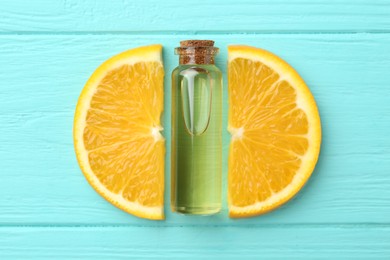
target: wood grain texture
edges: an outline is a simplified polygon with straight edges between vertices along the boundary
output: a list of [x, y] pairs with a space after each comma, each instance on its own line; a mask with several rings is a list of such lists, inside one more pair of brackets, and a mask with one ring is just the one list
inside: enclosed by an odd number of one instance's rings
[[161, 259], [281, 259], [387, 259], [390, 254], [390, 227], [345, 227], [341, 226], [329, 227], [265, 227], [261, 229], [232, 227], [225, 229], [210, 227], [180, 227], [162, 228], [140, 227], [26, 227], [0, 228], [1, 253], [4, 259]]
[[[186, 217], [170, 213], [167, 206], [167, 220], [163, 222], [151, 222], [133, 217], [113, 207], [91, 189], [80, 172], [74, 155], [72, 137], [72, 123], [75, 104], [83, 86], [90, 74], [99, 64], [110, 56], [131, 47], [157, 42], [163, 43], [166, 74], [164, 126], [169, 158], [170, 145], [170, 72], [178, 62], [173, 50], [180, 40], [191, 37], [190, 35], [114, 36], [63, 35], [47, 36], [0, 36], [0, 53], [3, 68], [0, 72], [0, 80], [8, 83], [2, 86], [0, 94], [1, 104], [0, 154], [1, 160], [0, 204], [2, 208], [0, 223], [7, 224], [54, 224], [61, 223], [128, 224], [141, 225], [146, 223], [157, 226], [174, 225], [245, 225], [265, 223], [389, 223], [390, 217], [389, 199], [390, 195], [390, 141], [387, 135], [390, 124], [390, 104], [387, 100], [390, 94], [390, 74], [384, 73], [390, 66], [390, 36], [385, 34], [291, 35], [230, 35], [226, 36], [218, 35], [211, 36], [222, 49], [216, 62], [226, 75], [226, 45], [232, 42], [239, 42], [262, 47], [271, 50], [287, 60], [299, 71], [310, 87], [317, 101], [322, 118], [323, 132], [323, 143], [319, 163], [310, 182], [294, 200], [282, 208], [266, 216], [244, 220], [231, 220], [227, 218], [226, 205], [223, 214], [211, 217]], [[225, 130], [224, 140], [225, 178], [229, 135]], [[166, 175], [169, 190], [169, 166], [167, 162]], [[225, 101], [224, 123], [226, 127], [227, 105]], [[165, 200], [169, 202], [168, 192]]]
[[340, 1], [318, 0], [311, 1], [265, 0], [248, 0], [238, 2], [234, 0], [215, 1], [199, 0], [195, 2], [181, 1], [136, 0], [128, 1], [63, 0], [59, 1], [42, 0], [34, 1], [34, 4], [29, 4], [24, 1], [17, 0], [2, 3], [0, 9], [0, 32], [93, 32], [116, 33], [130, 32], [135, 34], [167, 32], [223, 32], [228, 34], [232, 32], [242, 31], [247, 32], [267, 32], [271, 33], [280, 32], [342, 32], [351, 31], [358, 32], [373, 31], [377, 32], [390, 31], [390, 22], [388, 18], [390, 11], [390, 3], [385, 0], [346, 0]]
[[[274, 259], [390, 259], [390, 82], [390, 2], [385, 0], [299, 1], [278, 0], [212, 1], [202, 0], [195, 2], [167, 0], [101, 1], [88, 0], [30, 1], [15, 0], [1, 3], [0, 8], [0, 259], [154, 259], [158, 257], [169, 259]], [[172, 214], [167, 207], [166, 220], [159, 222], [138, 219], [117, 209], [94, 192], [80, 172], [73, 150], [72, 129], [74, 108], [82, 88], [89, 76], [99, 64], [114, 54], [133, 47], [155, 43], [164, 44], [165, 88], [164, 134], [167, 140], [167, 159], [170, 155], [170, 72], [178, 64], [172, 50], [181, 40], [189, 38], [214, 39], [221, 50], [216, 62], [226, 75], [226, 45], [231, 44], [246, 44], [265, 48], [284, 58], [302, 75], [316, 98], [321, 116], [323, 131], [323, 142], [320, 158], [313, 176], [304, 188], [290, 203], [267, 215], [250, 219], [232, 220], [227, 217], [226, 202], [222, 213], [211, 217], [191, 217]], [[229, 136], [225, 129], [224, 136], [224, 176], [226, 181], [226, 164]], [[224, 126], [227, 124], [227, 92], [225, 76]], [[165, 200], [169, 203], [169, 162], [165, 170], [168, 184]]]

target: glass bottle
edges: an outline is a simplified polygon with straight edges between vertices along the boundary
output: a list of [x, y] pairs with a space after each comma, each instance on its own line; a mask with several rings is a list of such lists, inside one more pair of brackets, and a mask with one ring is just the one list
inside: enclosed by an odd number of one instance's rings
[[171, 175], [171, 205], [172, 211], [187, 214], [211, 215], [221, 211], [222, 139], [222, 73], [214, 64], [214, 57], [220, 50], [214, 46], [214, 42], [209, 40], [188, 40], [180, 42], [180, 47], [175, 48], [175, 54], [179, 54], [179, 66], [172, 71], [172, 112]]

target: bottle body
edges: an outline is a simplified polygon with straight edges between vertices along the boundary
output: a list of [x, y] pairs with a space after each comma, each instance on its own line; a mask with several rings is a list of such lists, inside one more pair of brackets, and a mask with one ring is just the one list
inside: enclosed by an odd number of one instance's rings
[[222, 163], [222, 72], [213, 64], [182, 64], [172, 72], [172, 127], [171, 160], [171, 206], [173, 211], [188, 214], [198, 214], [205, 215], [217, 213], [221, 209]]

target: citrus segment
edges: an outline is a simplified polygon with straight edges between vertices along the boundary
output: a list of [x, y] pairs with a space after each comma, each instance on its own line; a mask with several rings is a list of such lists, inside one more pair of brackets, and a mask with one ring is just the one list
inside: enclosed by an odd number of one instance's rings
[[151, 45], [130, 50], [117, 55], [106, 61], [95, 71], [86, 84], [79, 99], [75, 113], [74, 130], [74, 139], [76, 154], [81, 168], [86, 178], [96, 191], [113, 204], [130, 213], [143, 218], [156, 219], [163, 219], [164, 175], [164, 156], [165, 152], [164, 139], [160, 133], [161, 129], [160, 118], [163, 108], [163, 78], [164, 74], [161, 56], [162, 47], [158, 45]]
[[318, 111], [313, 97], [305, 83], [294, 69], [284, 61], [275, 55], [267, 51], [247, 46], [230, 46], [228, 50], [229, 56], [228, 65], [229, 97], [229, 108], [228, 129], [232, 135], [229, 154], [228, 195], [229, 213], [231, 217], [245, 217], [262, 214], [274, 209], [292, 198], [301, 188], [310, 176], [315, 166], [319, 153], [321, 138], [321, 129]]

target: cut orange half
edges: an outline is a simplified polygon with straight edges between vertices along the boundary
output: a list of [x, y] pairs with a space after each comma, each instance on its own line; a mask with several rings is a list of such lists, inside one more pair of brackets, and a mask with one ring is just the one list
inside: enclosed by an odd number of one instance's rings
[[86, 84], [80, 96], [76, 109], [74, 123], [74, 142], [77, 159], [86, 178], [92, 187], [101, 195], [111, 203], [127, 212], [143, 218], [154, 219], [163, 219], [164, 187], [164, 156], [165, 152], [164, 139], [160, 133], [162, 129], [160, 118], [163, 108], [163, 82], [162, 45], [152, 45], [126, 51], [111, 58], [102, 64], [92, 75]]
[[319, 155], [321, 139], [321, 133], [320, 118], [314, 98], [303, 80], [293, 68], [279, 57], [265, 50], [247, 46], [229, 46], [228, 52], [229, 113], [228, 129], [231, 134], [228, 171], [228, 194], [229, 216], [238, 218], [263, 214], [276, 208], [289, 200], [301, 189], [312, 173]]

